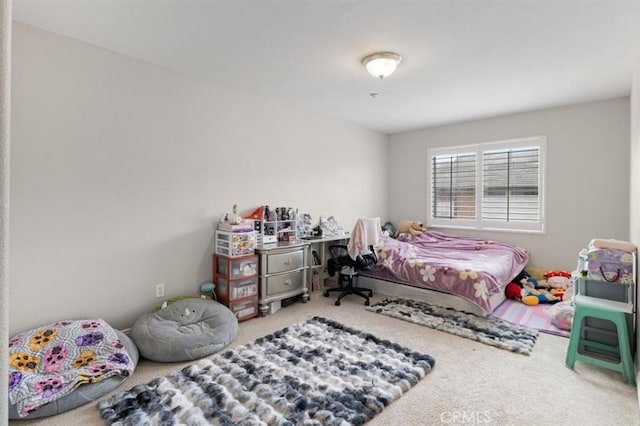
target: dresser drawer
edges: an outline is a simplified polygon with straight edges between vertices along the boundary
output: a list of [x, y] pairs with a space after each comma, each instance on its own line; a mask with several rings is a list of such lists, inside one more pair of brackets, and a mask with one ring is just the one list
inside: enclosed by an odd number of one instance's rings
[[292, 273], [273, 276], [267, 278], [266, 287], [267, 292], [266, 297], [272, 296], [281, 293], [303, 288], [303, 269]]
[[267, 274], [272, 274], [294, 270], [303, 267], [304, 255], [303, 250], [296, 250], [296, 251], [279, 254], [272, 254], [268, 256], [267, 265]]

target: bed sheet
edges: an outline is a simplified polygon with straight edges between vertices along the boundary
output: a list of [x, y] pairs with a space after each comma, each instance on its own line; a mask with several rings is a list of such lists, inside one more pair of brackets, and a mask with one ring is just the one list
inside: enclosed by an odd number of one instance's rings
[[457, 295], [476, 305], [488, 314], [493, 310], [489, 298], [498, 293], [504, 293], [505, 286], [525, 268], [530, 254], [524, 249], [505, 243], [489, 240], [459, 236], [433, 231], [428, 231], [416, 236], [409, 234], [402, 234], [396, 239], [384, 236], [377, 248], [379, 261], [367, 275]]

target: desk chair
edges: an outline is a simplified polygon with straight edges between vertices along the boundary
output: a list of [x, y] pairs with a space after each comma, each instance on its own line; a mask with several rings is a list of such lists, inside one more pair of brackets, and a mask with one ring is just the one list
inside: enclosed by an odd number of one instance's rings
[[342, 298], [350, 294], [355, 294], [365, 298], [365, 306], [369, 305], [369, 299], [373, 294], [372, 290], [358, 287], [356, 285], [359, 271], [371, 269], [377, 261], [374, 246], [379, 242], [381, 235], [380, 217], [358, 219], [350, 235], [349, 241], [347, 245], [335, 245], [328, 247], [332, 258], [330, 262], [332, 265], [328, 264], [329, 268], [329, 275], [331, 275], [333, 265], [333, 271], [339, 271], [339, 279], [340, 287], [336, 289], [329, 289], [324, 292], [325, 297], [328, 297], [330, 292], [335, 291], [340, 291], [341, 293], [335, 303], [338, 307]]
[[359, 271], [370, 269], [378, 261], [372, 246], [370, 254], [359, 254], [354, 261], [349, 255], [347, 245], [331, 245], [329, 248], [331, 258], [328, 262], [328, 272], [330, 276], [334, 276], [337, 271], [339, 274], [339, 287], [324, 290], [324, 296], [329, 297], [330, 292], [341, 292], [335, 302], [335, 306], [340, 306], [342, 298], [348, 295], [353, 294], [363, 297], [365, 300], [364, 305], [369, 307], [370, 303], [369, 298], [374, 295], [371, 289], [357, 287], [356, 285]]

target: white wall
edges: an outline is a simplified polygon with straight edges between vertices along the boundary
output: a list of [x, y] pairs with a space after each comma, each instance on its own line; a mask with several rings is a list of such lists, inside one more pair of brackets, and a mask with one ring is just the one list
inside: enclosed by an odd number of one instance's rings
[[630, 167], [630, 227], [629, 240], [640, 247], [640, 168], [636, 166], [640, 164], [640, 56], [635, 69], [633, 80], [633, 85], [630, 99], [631, 109], [631, 144], [630, 165], [637, 165]]
[[390, 136], [390, 200], [389, 213], [393, 221], [404, 219], [425, 220], [427, 215], [427, 195], [426, 152], [428, 147], [461, 145], [539, 135], [547, 135], [546, 235], [539, 235], [497, 232], [464, 232], [465, 234], [511, 242], [529, 250], [532, 254], [530, 264], [541, 268], [571, 270], [575, 267], [578, 253], [593, 237], [627, 239], [629, 228], [629, 98], [621, 98], [605, 101], [524, 113], [433, 128]]
[[166, 297], [196, 293], [201, 282], [210, 281], [214, 222], [236, 202], [244, 212], [261, 205], [294, 206], [316, 218], [321, 214], [333, 215], [349, 230], [358, 217], [387, 214], [387, 136], [326, 118], [300, 112], [295, 108], [208, 83], [78, 41], [15, 23], [13, 49], [12, 161], [10, 327], [12, 333], [58, 319], [100, 316], [116, 327], [129, 327], [138, 316], [160, 301], [153, 296], [156, 283], [166, 283]]
[[[11, 52], [12, 4], [11, 0], [0, 0], [0, 347], [8, 348], [9, 334], [9, 233], [10, 153], [10, 109], [11, 101], [10, 90]], [[8, 354], [5, 349], [0, 354], [0, 419], [6, 419], [8, 415]]]
[[[630, 227], [629, 240], [640, 247], [640, 170], [637, 166], [640, 162], [640, 56], [639, 54], [634, 72], [632, 89], [630, 98], [631, 110], [631, 146], [630, 163], [632, 166], [630, 172]], [[640, 316], [636, 315], [636, 322], [636, 382], [640, 381], [640, 374], [638, 374], [638, 358], [640, 355], [640, 340], [638, 337], [638, 330], [640, 330]], [[640, 387], [638, 391], [640, 394]]]

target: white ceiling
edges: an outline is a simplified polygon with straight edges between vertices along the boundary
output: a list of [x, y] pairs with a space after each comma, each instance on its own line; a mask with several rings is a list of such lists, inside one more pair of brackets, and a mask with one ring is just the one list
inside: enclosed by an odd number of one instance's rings
[[[392, 133], [459, 121], [629, 95], [634, 61], [639, 61], [640, 0], [135, 0], [13, 0], [13, 12], [15, 20], [84, 41], [227, 86], [240, 89], [386, 133]], [[378, 80], [369, 75], [359, 61], [366, 55], [379, 50], [393, 50], [405, 58], [396, 72], [388, 79]], [[375, 99], [368, 94], [379, 93]]]

